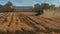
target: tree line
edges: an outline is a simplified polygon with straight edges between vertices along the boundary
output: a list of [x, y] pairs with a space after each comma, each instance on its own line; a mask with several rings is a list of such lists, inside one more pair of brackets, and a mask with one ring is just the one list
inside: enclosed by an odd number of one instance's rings
[[[54, 6], [56, 5], [50, 5], [47, 3], [41, 3], [43, 4], [36, 3], [38, 4], [34, 4], [34, 11], [36, 11], [40, 9], [46, 9], [44, 10], [49, 9], [50, 9], [54, 10], [58, 8]], [[14, 11], [15, 8], [14, 7], [12, 3], [13, 2], [8, 1], [5, 5], [1, 5], [0, 3], [0, 12], [10, 12]], [[59, 9], [60, 9], [60, 8], [59, 7]]]
[[9, 1], [4, 5], [1, 5], [0, 3], [0, 12], [9, 12], [14, 11], [14, 7], [12, 3]]
[[38, 3], [34, 5], [34, 10], [36, 11], [40, 9], [47, 10], [47, 9], [56, 10], [58, 8], [59, 10], [59, 7], [56, 7], [56, 6], [52, 4], [50, 6], [48, 3], [44, 3], [40, 4]]

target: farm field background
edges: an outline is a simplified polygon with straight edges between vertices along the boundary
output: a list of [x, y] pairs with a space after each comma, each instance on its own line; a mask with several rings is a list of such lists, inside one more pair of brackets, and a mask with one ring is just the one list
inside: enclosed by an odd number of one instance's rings
[[[6, 32], [5, 33], [7, 32], [11, 34], [11, 31], [13, 33], [14, 32], [18, 33], [22, 33], [24, 34], [29, 32], [29, 34], [32, 34], [30, 33], [34, 34], [38, 33], [39, 34], [43, 32], [44, 33], [55, 33], [55, 34], [60, 32], [60, 12], [58, 11], [59, 12], [54, 11], [56, 12], [52, 11], [46, 11], [48, 12], [43, 12], [45, 13], [39, 16], [35, 16], [36, 12], [1, 12], [0, 15], [0, 33], [2, 34], [2, 32]], [[24, 31], [26, 33], [23, 33]]]

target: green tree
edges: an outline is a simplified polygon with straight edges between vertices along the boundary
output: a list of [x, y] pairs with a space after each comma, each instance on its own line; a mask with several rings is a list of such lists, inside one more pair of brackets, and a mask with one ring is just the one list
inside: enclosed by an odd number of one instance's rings
[[40, 3], [39, 5], [38, 3], [34, 5], [34, 10], [37, 11], [40, 9]]
[[5, 11], [4, 9], [4, 11], [10, 12], [15, 10], [14, 9], [12, 2], [8, 1], [4, 6]]
[[49, 9], [49, 6], [51, 6], [47, 3], [42, 3], [41, 5], [43, 9]]
[[50, 5], [50, 9], [52, 9], [52, 10], [57, 8], [54, 6], [56, 5]]
[[0, 13], [2, 11], [3, 5], [0, 4]]

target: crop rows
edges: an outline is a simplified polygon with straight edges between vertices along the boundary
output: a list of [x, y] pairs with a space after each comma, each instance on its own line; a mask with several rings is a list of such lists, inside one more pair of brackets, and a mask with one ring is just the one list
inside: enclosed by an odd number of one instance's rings
[[[25, 33], [29, 32], [31, 34], [32, 32], [37, 32], [38, 33], [43, 32], [48, 33], [52, 32], [59, 33], [60, 31], [60, 20], [56, 18], [49, 18], [42, 16], [35, 16], [31, 15], [33, 16], [29, 15], [31, 16], [27, 15], [26, 15], [22, 13], [18, 13], [14, 12], [15, 13], [11, 12], [12, 13], [9, 12], [7, 13], [0, 13], [0, 30], [1, 32], [0, 33], [2, 34], [2, 30], [4, 32], [11, 32], [9, 33], [13, 32], [17, 32], [15, 33], [19, 32], [20, 33], [25, 32]], [[35, 34], [36, 34], [37, 33], [35, 33]]]

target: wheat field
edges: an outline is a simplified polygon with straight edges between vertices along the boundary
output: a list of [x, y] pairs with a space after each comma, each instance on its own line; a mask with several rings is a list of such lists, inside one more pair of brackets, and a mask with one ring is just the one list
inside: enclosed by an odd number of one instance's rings
[[35, 16], [36, 12], [4, 12], [6, 13], [1, 12], [0, 15], [0, 34], [58, 34], [56, 33], [60, 34], [60, 17], [58, 13], [50, 12], [52, 13], [48, 12], [43, 14], [39, 16]]

